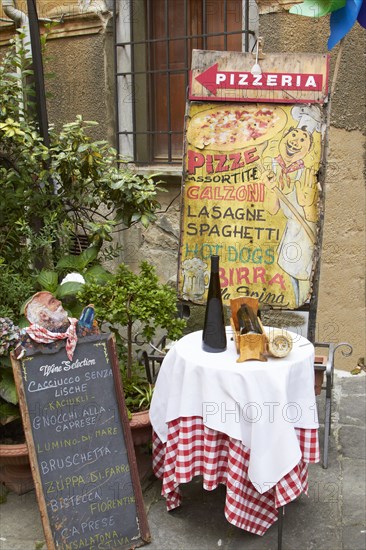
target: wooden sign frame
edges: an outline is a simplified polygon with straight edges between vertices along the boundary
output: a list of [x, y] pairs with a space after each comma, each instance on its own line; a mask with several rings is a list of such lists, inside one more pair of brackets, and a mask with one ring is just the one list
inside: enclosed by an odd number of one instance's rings
[[[134, 501], [136, 508], [136, 520], [139, 532], [138, 536], [134, 536], [130, 543], [126, 543], [108, 546], [108, 548], [136, 548], [150, 542], [151, 539], [143, 500], [142, 491], [139, 480], [137, 465], [125, 402], [114, 340], [112, 334], [102, 334], [80, 338], [76, 350], [80, 344], [106, 343], [105, 347], [108, 358], [107, 362], [111, 367], [115, 392], [115, 398], [118, 411], [118, 421], [121, 425], [126, 448], [130, 474], [133, 490]], [[41, 346], [35, 346], [33, 350], [27, 349], [25, 356], [18, 360], [12, 352], [11, 358], [15, 382], [19, 398], [19, 402], [29, 455], [30, 463], [44, 532], [48, 550], [61, 550], [71, 548], [70, 543], [55, 544], [50, 521], [45, 494], [42, 486], [41, 475], [32, 428], [32, 416], [28, 407], [27, 392], [25, 385], [25, 374], [24, 361], [40, 354], [46, 359], [53, 359], [53, 355], [48, 352], [40, 351]], [[121, 507], [121, 522], [123, 522], [123, 511]], [[109, 403], [112, 403], [113, 396], [109, 396]], [[64, 349], [64, 342], [60, 347]], [[58, 346], [57, 352], [61, 351]]]

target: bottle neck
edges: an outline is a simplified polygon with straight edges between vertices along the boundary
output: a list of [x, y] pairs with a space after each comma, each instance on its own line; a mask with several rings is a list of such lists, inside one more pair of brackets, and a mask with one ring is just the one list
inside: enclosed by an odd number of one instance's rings
[[213, 255], [211, 257], [211, 273], [219, 273], [219, 256]]

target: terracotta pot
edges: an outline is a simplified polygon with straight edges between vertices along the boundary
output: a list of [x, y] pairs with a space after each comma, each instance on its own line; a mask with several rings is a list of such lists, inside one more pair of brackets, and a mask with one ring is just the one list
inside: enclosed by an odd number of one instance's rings
[[26, 443], [20, 444], [4, 444], [0, 445], [0, 480], [9, 490], [13, 491], [19, 495], [26, 493], [33, 489], [34, 485], [28, 455], [28, 449]]
[[315, 396], [320, 395], [322, 388], [324, 375], [324, 371], [315, 371]]
[[136, 413], [132, 413], [132, 418], [130, 421], [130, 425], [135, 452], [140, 482], [141, 482], [142, 486], [147, 483], [152, 474], [152, 460], [151, 453], [146, 447], [152, 440], [152, 428], [149, 417], [149, 411], [141, 411]]
[[149, 410], [132, 413], [132, 418], [130, 421], [130, 425], [134, 446], [145, 445], [151, 442], [152, 436], [152, 429], [149, 416]]
[[323, 368], [322, 368], [318, 370], [315, 368], [315, 383], [314, 387], [315, 391], [315, 396], [320, 395], [322, 388], [324, 376], [325, 369], [327, 361], [327, 357], [325, 356], [315, 356], [315, 365], [322, 365]]

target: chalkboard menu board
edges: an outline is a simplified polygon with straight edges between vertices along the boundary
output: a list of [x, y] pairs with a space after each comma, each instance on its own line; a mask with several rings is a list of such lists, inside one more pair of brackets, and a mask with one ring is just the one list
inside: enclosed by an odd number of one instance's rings
[[136, 462], [112, 336], [104, 334], [79, 339], [72, 361], [68, 359], [64, 346], [55, 352], [43, 346], [42, 350], [28, 349], [20, 362], [13, 359], [13, 365], [42, 520], [48, 548], [60, 550], [129, 548], [140, 546], [150, 539], [138, 476]]

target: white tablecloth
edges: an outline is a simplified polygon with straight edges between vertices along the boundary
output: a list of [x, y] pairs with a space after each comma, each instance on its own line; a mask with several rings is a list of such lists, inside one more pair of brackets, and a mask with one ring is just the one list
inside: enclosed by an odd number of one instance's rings
[[318, 428], [318, 423], [314, 389], [314, 349], [311, 343], [303, 337], [293, 334], [293, 349], [287, 357], [282, 359], [269, 358], [267, 362], [251, 361], [237, 363], [238, 354], [228, 326], [228, 346], [225, 352], [215, 354], [204, 352], [201, 347], [202, 331], [192, 333], [180, 339], [168, 353], [162, 364], [155, 388], [150, 410], [150, 417], [153, 428], [164, 444], [167, 437], [167, 422], [182, 417], [201, 416], [205, 425], [239, 440], [250, 449], [249, 478], [259, 493], [263, 493], [275, 485], [280, 479], [297, 465], [302, 457], [295, 428]]

